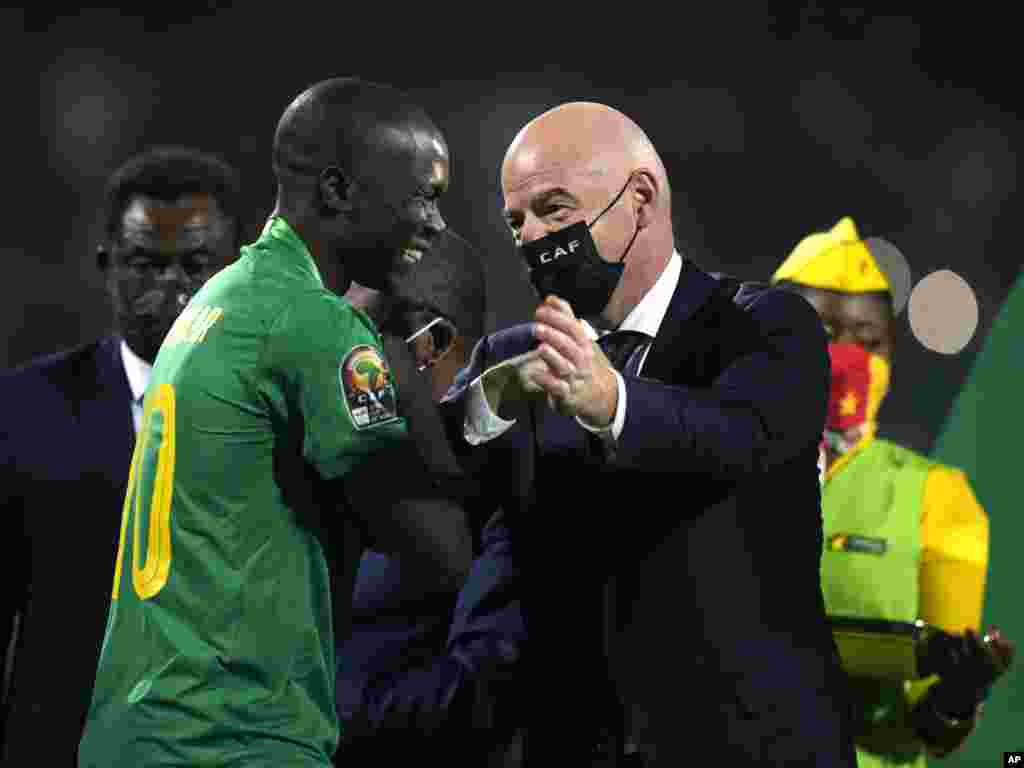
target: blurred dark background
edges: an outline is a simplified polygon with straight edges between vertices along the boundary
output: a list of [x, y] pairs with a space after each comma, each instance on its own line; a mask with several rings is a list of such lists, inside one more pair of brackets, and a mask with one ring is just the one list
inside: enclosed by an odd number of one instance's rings
[[[703, 267], [764, 280], [801, 237], [851, 214], [864, 236], [884, 235], [904, 251], [916, 280], [938, 268], [950, 268], [970, 282], [981, 306], [981, 324], [973, 342], [955, 357], [932, 353], [916, 342], [903, 315], [892, 391], [882, 411], [886, 434], [926, 451], [1022, 262], [1015, 218], [1017, 154], [1021, 145], [1017, 88], [1004, 85], [1016, 45], [1008, 18], [930, 10], [921, 18], [876, 16], [861, 10], [807, 6], [774, 13], [728, 3], [663, 10], [595, 6], [574, 16], [561, 10], [493, 6], [458, 17], [427, 4], [367, 10], [290, 3], [278, 5], [177, 3], [136, 12], [91, 9], [53, 14], [42, 7], [3, 10], [7, 33], [24, 30], [26, 45], [8, 50], [8, 164], [14, 179], [2, 252], [9, 272], [0, 290], [0, 364], [16, 364], [34, 355], [88, 339], [103, 331], [109, 318], [91, 252], [100, 230], [97, 212], [104, 177], [125, 158], [152, 143], [184, 143], [219, 153], [241, 171], [254, 239], [273, 204], [274, 187], [269, 152], [274, 127], [283, 108], [305, 87], [325, 77], [353, 74], [397, 84], [415, 96], [446, 132], [453, 156], [452, 187], [442, 207], [450, 226], [485, 249], [491, 269], [491, 325], [518, 320], [529, 307], [530, 294], [500, 217], [499, 164], [510, 141], [526, 121], [562, 101], [582, 99], [605, 102], [629, 114], [647, 131], [665, 160], [673, 185], [678, 237]], [[15, 105], [32, 104], [38, 72], [38, 116]]]
[[807, 5], [774, 12], [737, 3], [647, 5], [595, 4], [569, 12], [565, 6], [487, 4], [460, 12], [427, 3], [372, 8], [293, 2], [283, 4], [159, 4], [143, 11], [2, 9], [0, 19], [8, 44], [4, 55], [8, 188], [1, 251], [7, 275], [0, 285], [0, 366], [94, 338], [106, 328], [109, 316], [93, 255], [100, 229], [99, 205], [105, 176], [130, 155], [156, 143], [189, 144], [221, 155], [241, 171], [249, 213], [248, 239], [255, 239], [275, 200], [269, 148], [277, 118], [292, 98], [312, 83], [331, 76], [356, 75], [404, 87], [430, 112], [447, 136], [452, 154], [452, 187], [441, 207], [449, 225], [487, 253], [491, 328], [523, 319], [533, 300], [502, 221], [498, 169], [509, 142], [527, 120], [566, 100], [596, 100], [623, 110], [646, 130], [668, 165], [679, 240], [702, 267], [765, 280], [800, 238], [851, 215], [864, 236], [884, 236], [903, 250], [916, 280], [945, 267], [966, 278], [980, 304], [980, 328], [959, 355], [938, 355], [917, 343], [902, 315], [892, 391], [882, 410], [882, 434], [928, 452], [1021, 265], [1017, 156], [1021, 148], [1018, 85], [1007, 83], [1020, 41], [1008, 14], [977, 4], [910, 17], [876, 16], [859, 9]]

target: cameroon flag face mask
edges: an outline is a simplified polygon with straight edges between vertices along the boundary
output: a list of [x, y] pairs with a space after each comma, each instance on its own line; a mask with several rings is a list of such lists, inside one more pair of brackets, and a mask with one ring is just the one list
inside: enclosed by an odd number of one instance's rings
[[829, 343], [828, 350], [831, 362], [831, 387], [825, 427], [825, 440], [831, 449], [840, 454], [845, 453], [862, 439], [875, 435], [878, 411], [889, 389], [890, 366], [887, 360], [879, 355], [869, 352], [859, 345], [850, 343]]

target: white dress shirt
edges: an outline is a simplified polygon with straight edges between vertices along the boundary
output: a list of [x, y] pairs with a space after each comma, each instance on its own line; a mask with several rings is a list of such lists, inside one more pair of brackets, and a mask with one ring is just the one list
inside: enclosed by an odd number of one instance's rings
[[[670, 260], [655, 283], [623, 321], [617, 330], [642, 332], [652, 338], [656, 337], [672, 299], [681, 274], [682, 258], [674, 249]], [[501, 366], [500, 364], [487, 370], [473, 382], [469, 389], [464, 430], [466, 441], [473, 445], [489, 441], [508, 430], [515, 422], [502, 419], [492, 411], [484, 393], [483, 380], [491, 371]], [[604, 435], [611, 433], [612, 440], [617, 440], [625, 424], [627, 399], [624, 379], [618, 371], [614, 371], [618, 386], [618, 401], [613, 421], [609, 426], [599, 429], [588, 425], [577, 417], [577, 422], [584, 428], [592, 432]], [[588, 322], [582, 321], [589, 336], [596, 340], [600, 336]], [[638, 374], [642, 368], [651, 347], [647, 347], [638, 369]]]
[[131, 407], [136, 436], [141, 428], [143, 412], [143, 397], [152, 372], [152, 366], [143, 360], [130, 349], [126, 342], [122, 339], [120, 347], [122, 360], [132, 396]]

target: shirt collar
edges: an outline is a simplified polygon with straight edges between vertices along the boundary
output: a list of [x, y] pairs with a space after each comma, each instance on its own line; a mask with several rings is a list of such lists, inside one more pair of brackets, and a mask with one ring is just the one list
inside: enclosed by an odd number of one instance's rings
[[681, 273], [682, 260], [677, 251], [673, 250], [670, 260], [655, 283], [630, 312], [619, 326], [619, 330], [642, 332], [653, 338], [657, 335], [672, 299]]
[[[673, 250], [670, 260], [654, 284], [625, 318], [617, 330], [641, 332], [652, 338], [656, 337], [667, 312], [679, 280], [682, 268], [682, 259], [676, 250]], [[586, 332], [595, 340], [599, 335], [591, 325], [584, 320]]]
[[120, 346], [121, 357], [132, 395], [133, 402], [140, 402], [148, 385], [152, 370], [152, 366], [143, 360], [130, 349], [126, 342], [122, 339]]

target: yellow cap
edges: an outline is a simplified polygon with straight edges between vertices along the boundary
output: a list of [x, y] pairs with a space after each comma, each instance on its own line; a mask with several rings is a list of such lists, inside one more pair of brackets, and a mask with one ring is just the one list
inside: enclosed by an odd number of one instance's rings
[[810, 234], [800, 242], [773, 275], [772, 283], [785, 280], [811, 287], [850, 293], [891, 291], [889, 282], [865, 242], [861, 240], [851, 217], [844, 217], [828, 232]]

